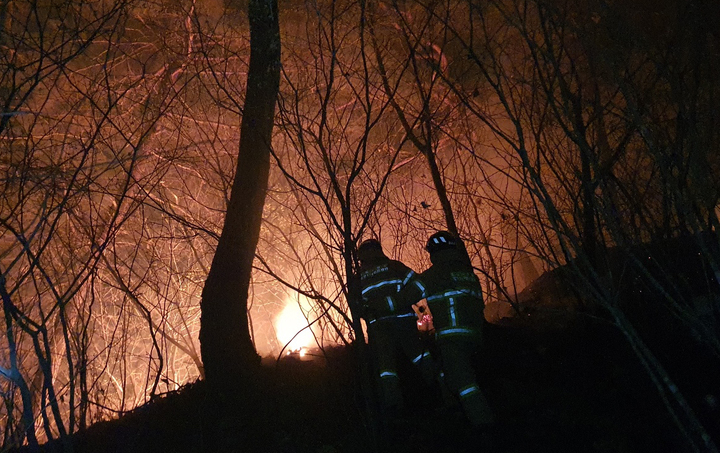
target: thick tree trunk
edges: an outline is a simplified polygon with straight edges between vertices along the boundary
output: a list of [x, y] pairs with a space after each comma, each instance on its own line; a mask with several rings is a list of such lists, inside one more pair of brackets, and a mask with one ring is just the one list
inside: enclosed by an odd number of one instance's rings
[[237, 167], [224, 225], [213, 261], [202, 293], [200, 339], [205, 379], [210, 389], [222, 397], [233, 394], [234, 389], [248, 384], [260, 362], [250, 336], [247, 314], [247, 299], [253, 261], [259, 234], [268, 181], [270, 148], [280, 73], [280, 43], [277, 0], [249, 0], [249, 8], [251, 53]]

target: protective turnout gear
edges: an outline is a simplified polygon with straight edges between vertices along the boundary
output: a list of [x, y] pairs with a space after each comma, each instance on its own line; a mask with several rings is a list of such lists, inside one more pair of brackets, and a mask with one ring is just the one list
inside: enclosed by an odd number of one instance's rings
[[484, 318], [483, 312], [484, 308], [480, 283], [468, 261], [466, 253], [459, 246], [459, 240], [447, 232], [438, 232], [431, 236], [426, 247], [431, 255], [432, 266], [420, 275], [414, 275], [397, 296], [399, 305], [412, 304], [424, 298], [433, 316], [436, 344], [446, 384], [454, 395], [458, 398], [470, 422], [475, 426], [491, 425], [494, 421], [494, 417], [477, 383], [472, 362], [472, 355], [480, 348]]
[[411, 303], [399, 304], [396, 296], [398, 292], [416, 273], [399, 261], [389, 259], [383, 252], [379, 242], [371, 239], [362, 243], [358, 249], [358, 257], [361, 262], [360, 276], [362, 289], [363, 311], [362, 315], [367, 325], [369, 346], [374, 358], [383, 404], [387, 412], [397, 410], [403, 406], [402, 395], [398, 373], [399, 360], [405, 357], [418, 367], [424, 380], [429, 384], [435, 379], [437, 367], [419, 337], [416, 325], [416, 316]]
[[396, 299], [396, 294], [407, 282], [414, 275], [413, 271], [399, 261], [391, 260], [384, 256], [371, 261], [371, 265], [366, 266], [367, 261], [362, 261], [361, 270], [361, 283], [364, 312], [363, 316], [369, 326], [375, 322], [387, 318], [407, 317], [414, 319], [415, 315], [411, 304], [400, 306]]

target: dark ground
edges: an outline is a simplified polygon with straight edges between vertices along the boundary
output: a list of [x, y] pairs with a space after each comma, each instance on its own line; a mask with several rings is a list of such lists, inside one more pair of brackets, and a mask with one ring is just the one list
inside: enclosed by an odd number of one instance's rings
[[[488, 325], [484, 352], [477, 359], [479, 380], [498, 417], [497, 452], [682, 452], [687, 450], [652, 384], [640, 368], [626, 343], [616, 330], [603, 322], [581, 322], [563, 323], [563, 327], [545, 328], [529, 325]], [[288, 358], [264, 368], [260, 388], [254, 391], [262, 402], [262, 412], [250, 418], [245, 429], [254, 433], [252, 445], [246, 444], [238, 451], [292, 453], [348, 453], [373, 451], [377, 444], [385, 447], [382, 451], [405, 452], [440, 452], [481, 451], [459, 413], [436, 408], [435, 390], [409, 385], [405, 388], [410, 410], [396, 428], [398, 435], [391, 440], [374, 442], [366, 418], [362, 416], [362, 403], [355, 376], [356, 365], [348, 349], [328, 351], [327, 357], [312, 361]], [[99, 423], [74, 437], [75, 452], [201, 452], [203, 444], [202, 434], [204, 383], [198, 382], [156, 400], [117, 420]], [[716, 414], [706, 413], [707, 426], [718, 426]], [[53, 451], [48, 445], [43, 451]]]

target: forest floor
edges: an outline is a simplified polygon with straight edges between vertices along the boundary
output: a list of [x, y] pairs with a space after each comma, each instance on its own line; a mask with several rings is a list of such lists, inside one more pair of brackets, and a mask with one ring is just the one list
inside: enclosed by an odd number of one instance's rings
[[[626, 342], [616, 330], [603, 323], [571, 322], [552, 327], [512, 322], [505, 325], [487, 324], [484, 349], [476, 363], [480, 384], [497, 415], [496, 445], [492, 452], [688, 452], [654, 387], [638, 364]], [[476, 437], [457, 411], [439, 408], [436, 390], [416, 386], [408, 369], [405, 391], [409, 410], [398, 423], [391, 438], [373, 436], [364, 411], [357, 380], [356, 363], [349, 350], [340, 348], [314, 359], [289, 357], [263, 367], [261, 395], [264, 408], [243, 429], [254, 430], [257, 445], [244, 445], [237, 451], [291, 453], [345, 453], [380, 451], [429, 453], [482, 451], [475, 441]], [[199, 452], [203, 450], [202, 427], [203, 382], [197, 382], [155, 400], [116, 420], [101, 422], [74, 436], [74, 452], [93, 452]], [[42, 451], [53, 451], [49, 444]]]

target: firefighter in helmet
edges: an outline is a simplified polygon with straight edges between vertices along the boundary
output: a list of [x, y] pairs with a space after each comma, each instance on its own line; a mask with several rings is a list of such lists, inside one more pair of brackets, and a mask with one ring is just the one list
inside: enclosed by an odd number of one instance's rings
[[417, 317], [411, 303], [400, 304], [396, 297], [399, 290], [416, 274], [411, 269], [401, 262], [389, 258], [384, 254], [380, 241], [370, 238], [359, 245], [357, 253], [360, 264], [360, 273], [363, 307], [362, 317], [366, 320], [369, 347], [374, 359], [386, 421], [392, 422], [391, 418], [399, 413], [404, 407], [403, 397], [398, 372], [399, 361], [404, 359], [409, 360], [419, 369], [425, 384], [430, 385], [436, 376], [437, 367], [420, 338], [416, 325]]
[[447, 231], [439, 231], [428, 238], [426, 249], [430, 256], [432, 266], [423, 273], [413, 276], [398, 295], [399, 304], [408, 305], [425, 298], [432, 316], [435, 332], [435, 344], [445, 383], [458, 400], [469, 422], [474, 426], [487, 429], [494, 424], [494, 416], [476, 380], [472, 357], [479, 350], [484, 319], [484, 306], [480, 283], [474, 272], [466, 252], [457, 237]]

